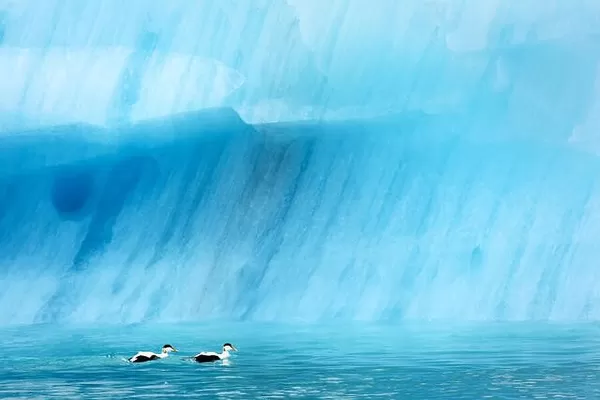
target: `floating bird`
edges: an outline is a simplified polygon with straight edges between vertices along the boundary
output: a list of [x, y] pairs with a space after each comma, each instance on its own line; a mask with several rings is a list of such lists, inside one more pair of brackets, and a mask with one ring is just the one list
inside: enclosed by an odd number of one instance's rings
[[133, 363], [147, 362], [149, 361], [166, 358], [170, 352], [178, 352], [175, 348], [169, 344], [165, 344], [162, 348], [161, 354], [155, 354], [157, 353], [143, 351], [139, 352], [127, 360]]
[[224, 343], [221, 353], [211, 352], [202, 352], [192, 357], [195, 361], [200, 363], [211, 362], [222, 360], [224, 360], [230, 357], [230, 351], [238, 351], [233, 345], [229, 343]]

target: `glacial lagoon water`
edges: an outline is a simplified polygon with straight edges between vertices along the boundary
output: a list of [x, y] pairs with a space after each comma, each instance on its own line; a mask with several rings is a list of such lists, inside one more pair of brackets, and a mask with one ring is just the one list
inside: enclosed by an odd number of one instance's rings
[[[600, 397], [600, 326], [592, 324], [574, 326], [524, 323], [460, 325], [427, 324], [377, 325], [370, 324], [328, 325], [214, 322], [202, 324], [55, 327], [41, 326], [2, 328], [0, 336], [4, 348], [3, 367], [0, 372], [0, 399], [111, 399], [156, 398], [274, 399], [485, 399], [591, 399]], [[224, 341], [232, 342], [238, 349], [227, 363], [198, 364], [184, 358], [200, 351], [219, 350]], [[166, 342], [179, 349], [167, 359], [143, 364], [131, 364], [125, 360], [139, 350], [159, 351]]]

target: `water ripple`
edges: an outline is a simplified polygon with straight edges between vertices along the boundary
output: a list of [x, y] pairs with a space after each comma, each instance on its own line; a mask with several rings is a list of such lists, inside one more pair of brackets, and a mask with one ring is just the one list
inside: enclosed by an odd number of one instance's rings
[[[174, 326], [99, 328], [65, 328], [31, 327], [0, 330], [0, 337], [7, 350], [0, 375], [0, 399], [76, 399], [189, 398], [208, 397], [220, 399], [353, 399], [366, 398], [387, 399], [410, 398], [436, 399], [513, 398], [550, 399], [587, 399], [600, 397], [599, 371], [600, 341], [597, 326], [586, 326], [579, 329], [546, 326], [532, 331], [516, 325], [504, 325], [491, 329], [476, 328], [455, 330], [357, 327], [300, 327], [252, 324], [232, 326], [216, 324], [210, 327], [183, 325]], [[217, 349], [223, 341], [232, 341], [240, 350], [227, 365], [215, 364], [201, 365], [181, 359], [198, 351]], [[126, 362], [125, 358], [140, 349], [158, 350], [166, 338], [182, 351], [167, 359], [147, 364], [134, 365]]]

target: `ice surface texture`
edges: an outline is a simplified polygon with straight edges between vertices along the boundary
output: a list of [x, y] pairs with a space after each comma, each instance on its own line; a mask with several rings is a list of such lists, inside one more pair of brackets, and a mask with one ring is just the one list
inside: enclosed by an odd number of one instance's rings
[[519, 1], [369, 1], [111, 1], [47, 1], [0, 2], [0, 283], [0, 322], [195, 320], [203, 318], [400, 320], [405, 319], [596, 319], [600, 316], [599, 237], [600, 119], [600, 4], [595, 1], [551, 1], [543, 4]]
[[586, 142], [599, 124], [600, 104], [598, 81], [600, 4], [592, 0], [549, 0], [542, 6], [536, 2], [515, 0], [406, 0], [379, 0], [375, 7], [370, 0], [261, 0], [257, 1], [207, 0], [184, 2], [165, 0], [98, 1], [48, 0], [41, 5], [37, 0], [0, 1], [0, 112], [11, 114], [15, 119], [106, 124], [124, 119], [136, 120], [211, 106], [233, 106], [246, 122], [257, 122], [370, 115], [419, 109], [434, 114], [457, 112], [467, 119], [500, 116], [539, 136]]
[[23, 132], [0, 141], [23, 161], [0, 179], [0, 263], [4, 285], [0, 303], [2, 322], [189, 320], [201, 318], [398, 320], [403, 318], [478, 319], [597, 319], [600, 309], [597, 298], [600, 212], [599, 182], [600, 162], [593, 156], [538, 143], [466, 140], [448, 130], [449, 122], [420, 114], [389, 117], [384, 119], [310, 124], [247, 125], [230, 110], [217, 110], [144, 123], [105, 135], [122, 139], [109, 145], [72, 133], [63, 136], [52, 132]]

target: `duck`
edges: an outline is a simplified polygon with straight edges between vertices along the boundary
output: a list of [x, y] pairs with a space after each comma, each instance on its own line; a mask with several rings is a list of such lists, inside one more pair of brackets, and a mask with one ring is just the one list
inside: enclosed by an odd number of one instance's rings
[[165, 344], [162, 348], [161, 353], [158, 354], [153, 352], [147, 351], [141, 351], [137, 353], [133, 356], [128, 359], [129, 362], [136, 363], [146, 362], [164, 358], [168, 357], [170, 352], [178, 352], [173, 346], [169, 344]]
[[222, 349], [222, 353], [210, 352], [203, 352], [199, 353], [192, 357], [196, 362], [201, 363], [211, 362], [228, 359], [230, 356], [230, 351], [239, 351], [230, 343], [224, 343]]

